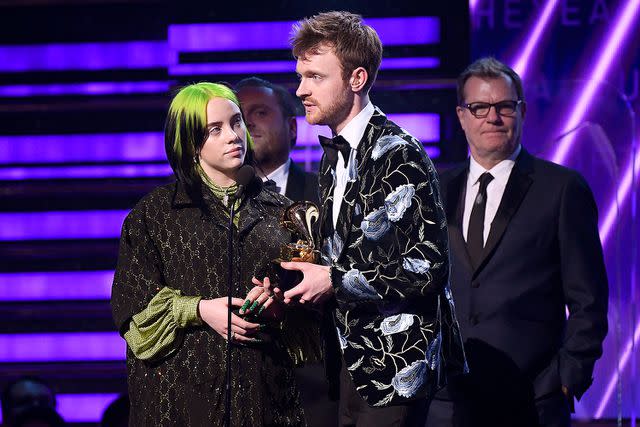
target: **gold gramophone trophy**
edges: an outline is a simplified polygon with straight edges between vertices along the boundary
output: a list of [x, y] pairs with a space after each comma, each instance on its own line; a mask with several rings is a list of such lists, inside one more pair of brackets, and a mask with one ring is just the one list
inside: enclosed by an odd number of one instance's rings
[[306, 201], [293, 203], [284, 212], [280, 222], [281, 226], [292, 232], [299, 239], [294, 243], [289, 243], [281, 247], [280, 256], [276, 261], [278, 262], [295, 261], [317, 263], [319, 260], [319, 252], [316, 248], [315, 241], [313, 235], [313, 228], [319, 217], [319, 211], [317, 206], [311, 202]]

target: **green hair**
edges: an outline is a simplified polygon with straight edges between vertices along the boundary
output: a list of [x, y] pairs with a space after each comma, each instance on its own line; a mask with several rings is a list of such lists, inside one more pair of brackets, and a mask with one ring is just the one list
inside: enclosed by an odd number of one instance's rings
[[[208, 136], [206, 107], [209, 101], [214, 98], [221, 98], [230, 100], [240, 108], [239, 102], [234, 92], [228, 87], [223, 84], [206, 82], [201, 82], [186, 86], [179, 90], [171, 102], [165, 125], [165, 149], [169, 163], [173, 170], [177, 180], [182, 183], [189, 194], [194, 198], [199, 199], [203, 183], [203, 179], [197, 157]], [[247, 131], [247, 151], [244, 164], [253, 164], [253, 141]]]

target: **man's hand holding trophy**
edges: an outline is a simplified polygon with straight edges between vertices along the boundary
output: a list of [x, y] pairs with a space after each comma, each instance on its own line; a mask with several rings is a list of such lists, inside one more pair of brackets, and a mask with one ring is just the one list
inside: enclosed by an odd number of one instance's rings
[[333, 295], [330, 276], [330, 267], [319, 265], [320, 256], [314, 236], [313, 227], [319, 216], [318, 206], [311, 202], [297, 202], [288, 207], [283, 214], [281, 225], [289, 230], [298, 237], [298, 241], [282, 246], [280, 253], [280, 257], [275, 261], [280, 263], [281, 267], [286, 270], [300, 272], [298, 279], [299, 283], [288, 290], [273, 286], [266, 280], [261, 281], [254, 278], [253, 283], [264, 287], [266, 292], [287, 304], [294, 303], [305, 304], [310, 303], [314, 305], [320, 304]]

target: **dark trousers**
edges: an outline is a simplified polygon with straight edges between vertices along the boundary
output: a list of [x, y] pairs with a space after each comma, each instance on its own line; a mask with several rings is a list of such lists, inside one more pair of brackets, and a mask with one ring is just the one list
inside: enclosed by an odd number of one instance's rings
[[539, 399], [534, 399], [527, 404], [520, 402], [514, 402], [510, 396], [504, 396], [502, 399], [494, 394], [491, 401], [481, 395], [473, 395], [461, 396], [456, 393], [450, 393], [445, 389], [438, 393], [431, 403], [425, 427], [482, 427], [486, 426], [499, 427], [525, 426], [530, 427], [571, 427], [569, 403], [560, 390]]
[[339, 425], [343, 427], [423, 427], [425, 422], [428, 408], [428, 401], [425, 399], [412, 402], [405, 405], [399, 405], [384, 407], [371, 407], [361, 398], [356, 389], [350, 376], [343, 362], [340, 377]]
[[304, 366], [296, 369], [296, 379], [301, 397], [301, 403], [305, 412], [305, 417], [309, 427], [328, 427], [338, 425], [338, 403], [329, 399], [329, 389], [323, 364], [319, 363], [309, 363]]

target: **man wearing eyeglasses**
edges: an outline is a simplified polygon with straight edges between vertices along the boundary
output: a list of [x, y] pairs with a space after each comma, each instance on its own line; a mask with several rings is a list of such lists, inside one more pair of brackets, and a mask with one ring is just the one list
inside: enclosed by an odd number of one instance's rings
[[457, 114], [468, 143], [471, 156], [463, 165], [443, 173], [441, 182], [447, 217], [450, 245], [452, 290], [463, 335], [470, 373], [459, 378], [435, 397], [430, 410], [428, 426], [569, 426], [574, 397], [580, 398], [591, 384], [594, 363], [602, 354], [602, 343], [607, 331], [607, 280], [597, 226], [597, 210], [590, 188], [577, 172], [531, 156], [520, 144], [526, 108], [521, 80], [511, 68], [492, 58], [483, 58], [470, 65], [459, 77]]

